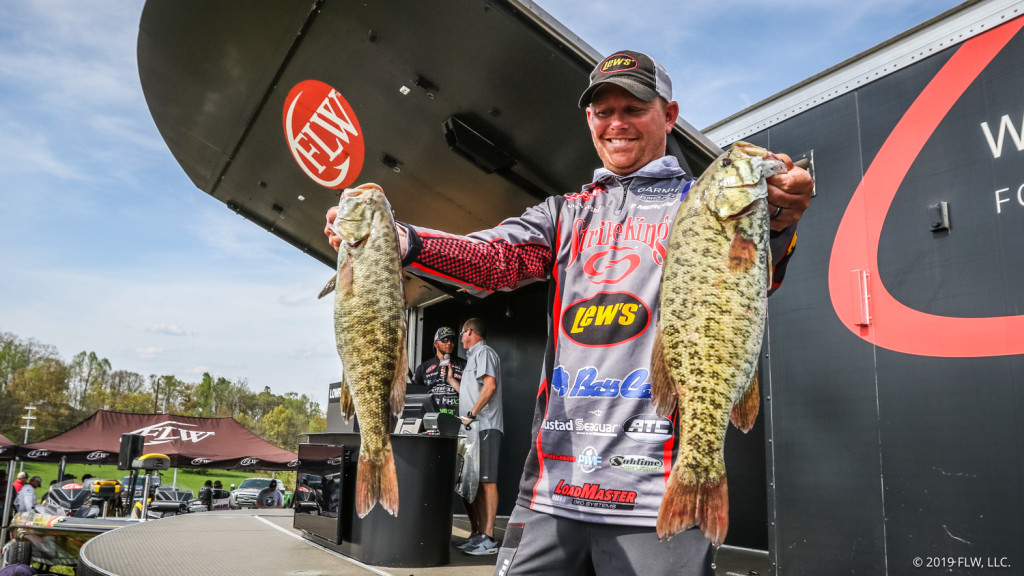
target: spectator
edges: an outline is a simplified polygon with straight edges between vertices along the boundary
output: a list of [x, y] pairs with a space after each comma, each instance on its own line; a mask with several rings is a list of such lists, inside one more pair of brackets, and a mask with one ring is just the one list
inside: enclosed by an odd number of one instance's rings
[[35, 493], [35, 489], [40, 487], [42, 481], [39, 476], [33, 476], [22, 488], [18, 493], [14, 503], [15, 511], [19, 513], [33, 512], [37, 503]]
[[466, 553], [472, 555], [497, 554], [499, 545], [494, 537], [494, 523], [498, 502], [497, 480], [498, 476], [498, 461], [503, 430], [503, 414], [501, 392], [500, 362], [497, 353], [484, 341], [485, 331], [484, 323], [480, 319], [472, 318], [465, 322], [461, 334], [462, 343], [467, 352], [467, 362], [460, 385], [460, 414], [463, 424], [476, 427], [479, 441], [480, 482], [473, 502], [466, 502], [472, 533], [469, 539], [459, 546]]
[[283, 497], [281, 493], [277, 488], [277, 483], [276, 479], [272, 479], [268, 487], [262, 490], [258, 495], [256, 501], [257, 507], [261, 509], [283, 508]]
[[19, 493], [21, 489], [27, 482], [28, 476], [26, 472], [22, 471], [19, 472], [15, 481], [13, 485], [15, 493]]
[[458, 414], [459, 394], [457, 386], [461, 378], [466, 361], [454, 355], [456, 347], [456, 334], [449, 326], [442, 326], [435, 333], [433, 345], [435, 352], [434, 357], [420, 364], [414, 371], [413, 384], [427, 386], [432, 398], [433, 405], [436, 411], [445, 412], [454, 416]]

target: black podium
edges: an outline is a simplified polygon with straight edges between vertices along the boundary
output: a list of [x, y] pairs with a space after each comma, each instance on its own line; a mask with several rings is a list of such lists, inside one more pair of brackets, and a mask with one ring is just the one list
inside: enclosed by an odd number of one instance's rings
[[366, 564], [399, 567], [428, 567], [448, 564], [450, 560], [450, 540], [452, 532], [452, 506], [456, 466], [457, 436], [395, 434], [391, 436], [399, 487], [399, 512], [395, 518], [377, 505], [362, 520], [356, 516], [354, 508], [356, 472], [360, 439], [357, 433], [323, 433], [309, 435], [310, 442], [299, 446], [300, 464], [293, 504], [295, 508], [294, 527], [301, 530], [307, 539]]

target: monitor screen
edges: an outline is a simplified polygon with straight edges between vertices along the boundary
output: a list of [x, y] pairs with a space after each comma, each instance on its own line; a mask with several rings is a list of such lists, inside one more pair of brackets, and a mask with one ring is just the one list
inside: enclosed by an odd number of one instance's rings
[[415, 393], [415, 394], [405, 394], [405, 406], [402, 414], [402, 418], [415, 418], [422, 419], [426, 413], [436, 411], [433, 405], [432, 395], [428, 394], [423, 394]]

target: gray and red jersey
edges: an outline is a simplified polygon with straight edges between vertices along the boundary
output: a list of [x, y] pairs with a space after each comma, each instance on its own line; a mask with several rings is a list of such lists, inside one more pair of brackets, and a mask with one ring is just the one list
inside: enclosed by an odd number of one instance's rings
[[[578, 193], [552, 197], [492, 229], [461, 236], [409, 226], [409, 249], [403, 263], [408, 271], [482, 294], [512, 289], [532, 281], [549, 279], [549, 334], [532, 429], [533, 439], [520, 485], [519, 504], [541, 512], [592, 522], [654, 527], [675, 452], [675, 416], [658, 417], [651, 404], [650, 359], [655, 337], [661, 276], [672, 220], [692, 180], [670, 155], [654, 161], [628, 177], [619, 177], [604, 169], [595, 171], [595, 179]], [[774, 285], [781, 281], [782, 265], [792, 251], [795, 234], [791, 231], [772, 239], [775, 270]]]

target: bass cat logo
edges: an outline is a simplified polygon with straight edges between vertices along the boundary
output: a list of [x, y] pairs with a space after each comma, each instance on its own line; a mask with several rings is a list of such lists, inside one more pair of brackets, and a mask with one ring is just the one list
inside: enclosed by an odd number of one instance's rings
[[650, 313], [648, 307], [634, 295], [623, 292], [601, 292], [591, 298], [574, 303], [562, 313], [562, 329], [568, 338], [580, 345], [595, 347], [616, 345], [634, 339], [645, 331], [650, 321]]
[[341, 189], [355, 181], [362, 169], [365, 153], [363, 135], [355, 114], [350, 104], [331, 86], [317, 80], [306, 80], [293, 87], [286, 99], [284, 113], [284, 129], [290, 150], [295, 160], [306, 174], [317, 183], [327, 188]]
[[139, 434], [149, 438], [144, 445], [155, 445], [168, 443], [178, 441], [186, 441], [197, 443], [211, 436], [215, 435], [216, 432], [192, 430], [180, 427], [185, 426], [195, 427], [197, 425], [171, 421], [166, 421], [129, 432], [132, 434]]

